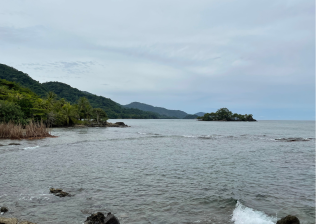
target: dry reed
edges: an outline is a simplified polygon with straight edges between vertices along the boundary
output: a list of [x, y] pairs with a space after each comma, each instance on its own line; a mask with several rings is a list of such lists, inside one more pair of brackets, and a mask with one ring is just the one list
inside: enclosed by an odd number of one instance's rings
[[19, 124], [15, 124], [11, 122], [7, 123], [0, 123], [0, 138], [11, 139], [21, 139], [30, 138], [30, 139], [34, 138], [53, 137], [50, 133], [49, 129], [45, 127], [47, 126], [42, 122], [38, 123], [31, 122], [25, 126], [25, 129], [23, 129], [23, 126]]

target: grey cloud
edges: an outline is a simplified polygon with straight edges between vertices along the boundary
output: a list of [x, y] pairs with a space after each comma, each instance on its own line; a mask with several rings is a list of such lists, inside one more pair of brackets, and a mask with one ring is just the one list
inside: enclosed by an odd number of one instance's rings
[[[0, 16], [0, 34], [1, 62], [14, 66], [41, 80], [60, 79], [77, 88], [83, 88], [87, 91], [115, 99], [119, 102], [141, 101], [167, 107], [171, 106], [175, 109], [203, 111], [223, 105], [253, 109], [282, 107], [294, 112], [295, 107], [314, 112], [315, 55], [315, 2], [310, 0], [273, 1], [260, 0], [256, 1], [246, 0], [236, 1], [232, 0], [170, 1], [164, 0], [156, 2], [143, 0], [127, 1], [96, 1], [91, 2], [70, 0], [66, 1], [57, 0], [52, 3], [27, 1], [9, 1], [2, 5]], [[99, 85], [94, 84], [105, 82], [107, 86]], [[83, 81], [75, 81], [80, 76]]]

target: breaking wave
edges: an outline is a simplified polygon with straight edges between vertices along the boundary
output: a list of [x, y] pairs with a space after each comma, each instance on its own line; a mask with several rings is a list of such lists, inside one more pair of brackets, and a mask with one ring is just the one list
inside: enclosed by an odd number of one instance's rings
[[247, 207], [243, 205], [238, 201], [236, 205], [236, 207], [233, 212], [232, 219], [231, 219], [234, 223], [235, 224], [275, 224], [277, 220], [277, 218], [275, 217], [271, 217], [260, 211], [257, 211]]

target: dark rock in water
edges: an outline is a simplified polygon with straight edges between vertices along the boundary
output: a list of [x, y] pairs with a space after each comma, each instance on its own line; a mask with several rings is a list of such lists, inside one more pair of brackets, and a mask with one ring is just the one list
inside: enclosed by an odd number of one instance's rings
[[113, 214], [109, 213], [108, 213], [106, 217], [105, 217], [103, 213], [99, 212], [96, 213], [91, 215], [92, 216], [87, 217], [87, 220], [83, 223], [86, 224], [120, 224], [118, 220]]
[[71, 196], [69, 193], [62, 191], [62, 189], [60, 189], [50, 188], [50, 192], [54, 194], [56, 196], [62, 197]]
[[4, 146], [6, 145], [0, 144], [0, 146]]
[[285, 217], [279, 220], [278, 220], [276, 224], [300, 224], [300, 223], [299, 219], [295, 216], [294, 216], [289, 215]]
[[11, 143], [8, 145], [22, 145], [19, 143]]
[[4, 212], [4, 213], [8, 211], [8, 208], [6, 207], [1, 207], [0, 210], [0, 212]]
[[123, 122], [117, 122], [114, 124], [120, 125], [118, 126], [123, 126], [127, 127], [127, 125]]

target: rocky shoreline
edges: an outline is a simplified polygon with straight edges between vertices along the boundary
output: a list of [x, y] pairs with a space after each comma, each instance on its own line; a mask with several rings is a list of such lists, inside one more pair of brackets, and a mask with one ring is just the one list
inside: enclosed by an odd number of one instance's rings
[[[120, 223], [117, 217], [109, 212], [105, 217], [104, 213], [98, 212], [87, 217], [83, 224], [120, 224]], [[16, 218], [12, 217], [0, 217], [0, 224], [37, 224], [32, 222], [24, 220], [20, 221]], [[279, 220], [278, 220], [276, 224], [300, 224], [300, 223], [299, 219], [295, 216], [289, 215], [285, 217], [284, 217]], [[66, 192], [65, 192], [61, 189], [50, 188], [50, 193], [54, 194], [56, 196], [60, 197], [73, 196]], [[0, 207], [1, 214], [8, 212], [10, 210], [6, 207]]]

